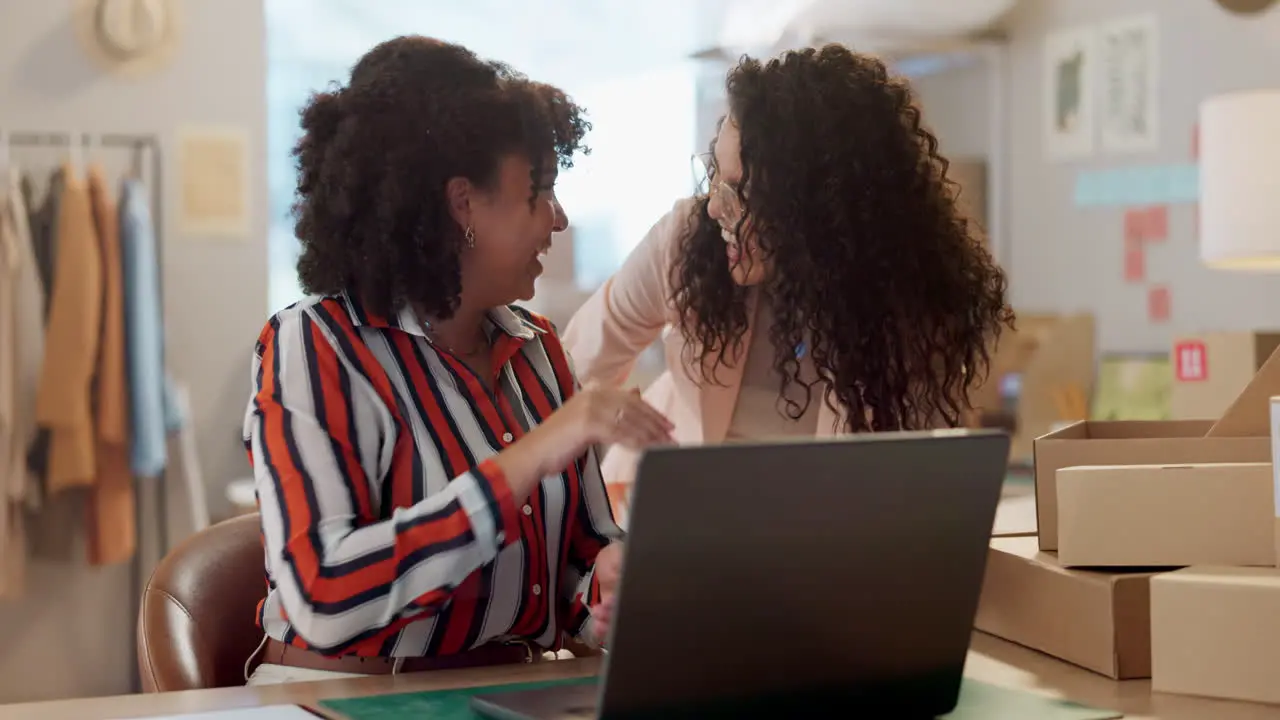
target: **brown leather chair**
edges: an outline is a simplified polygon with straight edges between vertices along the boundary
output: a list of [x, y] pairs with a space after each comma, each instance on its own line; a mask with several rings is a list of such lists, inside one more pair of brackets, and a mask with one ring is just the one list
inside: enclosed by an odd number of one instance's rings
[[161, 692], [244, 685], [244, 665], [263, 637], [255, 624], [256, 605], [267, 594], [258, 514], [240, 516], [212, 526], [183, 542], [160, 562], [145, 588], [142, 599], [137, 634], [139, 672], [144, 692]]

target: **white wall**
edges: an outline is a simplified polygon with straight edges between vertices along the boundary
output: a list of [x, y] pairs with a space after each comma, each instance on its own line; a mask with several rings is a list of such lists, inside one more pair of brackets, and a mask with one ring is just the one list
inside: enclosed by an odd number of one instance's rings
[[[1011, 280], [1015, 305], [1026, 311], [1092, 311], [1099, 319], [1100, 349], [1110, 351], [1164, 351], [1175, 333], [1211, 329], [1280, 327], [1280, 276], [1252, 276], [1210, 271], [1199, 266], [1192, 206], [1178, 204], [1170, 209], [1170, 238], [1147, 254], [1147, 275], [1172, 287], [1172, 319], [1164, 325], [1147, 322], [1144, 287], [1123, 283], [1122, 211], [1118, 209], [1079, 209], [1072, 206], [1072, 187], [1078, 170], [1122, 167], [1128, 164], [1189, 162], [1192, 131], [1201, 99], [1216, 93], [1245, 88], [1280, 87], [1280, 8], [1251, 19], [1230, 15], [1208, 0], [1024, 0], [1008, 20], [1011, 103], [1009, 121], [1011, 136], [1008, 213], [1012, 245]], [[1136, 13], [1154, 13], [1158, 18], [1161, 48], [1160, 139], [1157, 151], [1129, 156], [1103, 155], [1075, 163], [1047, 163], [1042, 152], [1041, 105], [1043, 40], [1054, 29], [1101, 22]], [[950, 104], [954, 112], [963, 112], [964, 98], [957, 98]], [[935, 115], [948, 110], [938, 103], [929, 108]]]
[[[1123, 279], [1123, 208], [1074, 208], [1071, 197], [1077, 172], [1135, 165], [1191, 162], [1191, 138], [1201, 99], [1238, 88], [1280, 87], [1280, 8], [1252, 18], [1230, 15], [1209, 1], [1131, 0], [1023, 0], [1004, 23], [1009, 39], [1002, 80], [1007, 91], [1005, 195], [1002, 199], [1006, 246], [1000, 256], [1010, 273], [1014, 306], [1029, 312], [1091, 311], [1099, 319], [1099, 344], [1102, 351], [1165, 351], [1175, 334], [1212, 329], [1280, 328], [1280, 276], [1253, 276], [1209, 271], [1199, 265], [1192, 205], [1173, 205], [1170, 210], [1170, 238], [1147, 253], [1148, 280], [1169, 285], [1172, 291], [1172, 317], [1168, 323], [1152, 324], [1146, 316], [1146, 286], [1126, 284]], [[1048, 162], [1042, 149], [1042, 56], [1045, 37], [1056, 30], [1150, 12], [1158, 19], [1161, 46], [1160, 141], [1156, 151], [1129, 155], [1095, 153], [1092, 158], [1071, 162]], [[914, 81], [929, 123], [937, 130], [944, 153], [957, 157], [996, 149], [983, 136], [987, 115], [987, 82], [978, 66], [931, 75]]]
[[[164, 293], [169, 362], [173, 375], [191, 385], [196, 433], [204, 471], [217, 499], [224, 481], [248, 472], [239, 439], [239, 425], [247, 395], [250, 352], [266, 313], [265, 119], [264, 108], [265, 58], [262, 0], [203, 0], [179, 3], [186, 31], [171, 63], [154, 75], [130, 79], [103, 74], [79, 48], [72, 25], [70, 0], [0, 0], [0, 126], [12, 130], [157, 133], [165, 147], [165, 227], [161, 227]], [[93, 570], [63, 563], [42, 563], [33, 567], [27, 600], [0, 604], [0, 702], [128, 692], [135, 672], [128, 661], [134, 623], [128, 612], [128, 567]], [[175, 130], [191, 123], [235, 126], [248, 131], [253, 168], [251, 234], [242, 242], [221, 242], [178, 234], [174, 225], [176, 189], [173, 144]], [[45, 518], [45, 531], [75, 536], [82, 514]], [[49, 152], [13, 154], [33, 167], [50, 167], [59, 157]], [[185, 533], [185, 512], [174, 512], [173, 539]], [[142, 520], [154, 525], [155, 510]]]
[[921, 106], [925, 122], [938, 138], [940, 152], [950, 159], [986, 159], [991, 149], [990, 124], [993, 118], [989, 100], [989, 65], [980, 57], [975, 57], [969, 62], [913, 78], [911, 84]]

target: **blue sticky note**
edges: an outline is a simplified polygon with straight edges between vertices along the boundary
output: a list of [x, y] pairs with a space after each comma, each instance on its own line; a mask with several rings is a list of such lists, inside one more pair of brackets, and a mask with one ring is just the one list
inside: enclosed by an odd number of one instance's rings
[[1193, 203], [1199, 201], [1199, 169], [1197, 165], [1188, 164], [1171, 168], [1169, 193], [1171, 198], [1170, 203], [1177, 202]]
[[1077, 176], [1074, 193], [1074, 204], [1079, 207], [1090, 207], [1106, 204], [1106, 195], [1103, 188], [1103, 176], [1097, 173], [1082, 173]]
[[1126, 205], [1147, 205], [1160, 203], [1164, 190], [1164, 176], [1157, 168], [1129, 168], [1127, 173], [1125, 187], [1117, 196]]
[[1079, 207], [1114, 207], [1167, 204], [1192, 203], [1199, 201], [1199, 167], [1194, 164], [1172, 164], [1168, 165], [1135, 166], [1096, 171], [1084, 171], [1077, 175], [1073, 197], [1074, 204]]

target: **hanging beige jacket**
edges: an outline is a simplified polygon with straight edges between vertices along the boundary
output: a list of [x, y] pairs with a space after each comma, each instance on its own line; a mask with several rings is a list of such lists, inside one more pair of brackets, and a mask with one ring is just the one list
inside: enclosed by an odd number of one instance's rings
[[24, 198], [17, 169], [10, 167], [0, 179], [0, 491], [0, 564], [0, 597], [13, 597], [23, 593], [26, 559], [26, 545], [23, 524], [25, 498], [36, 482], [28, 467], [27, 452], [36, 435], [36, 392], [44, 351], [44, 292], [33, 250]]
[[102, 319], [95, 387], [97, 434], [96, 452], [97, 476], [88, 505], [88, 559], [91, 564], [111, 564], [126, 561], [134, 554], [136, 543], [136, 526], [134, 492], [129, 445], [122, 274], [117, 206], [100, 168], [94, 167], [89, 172], [88, 185], [102, 264]]
[[38, 389], [37, 416], [39, 423], [50, 431], [48, 466], [46, 481], [47, 492], [51, 495], [67, 488], [93, 484], [97, 476], [95, 423], [91, 399], [92, 384], [97, 364], [102, 312], [102, 263], [89, 194], [85, 181], [71, 167], [64, 168], [65, 178], [57, 221], [56, 255], [46, 336], [46, 350]]

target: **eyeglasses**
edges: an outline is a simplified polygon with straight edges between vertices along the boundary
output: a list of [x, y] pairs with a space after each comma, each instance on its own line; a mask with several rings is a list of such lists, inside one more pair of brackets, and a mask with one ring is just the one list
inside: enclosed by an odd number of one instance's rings
[[730, 232], [736, 232], [736, 228], [743, 215], [742, 205], [737, 189], [730, 185], [714, 178], [714, 162], [709, 152], [691, 156], [691, 163], [695, 192], [719, 203], [722, 210], [720, 221], [721, 227]]

